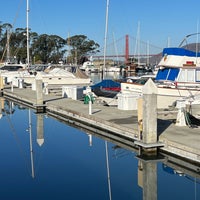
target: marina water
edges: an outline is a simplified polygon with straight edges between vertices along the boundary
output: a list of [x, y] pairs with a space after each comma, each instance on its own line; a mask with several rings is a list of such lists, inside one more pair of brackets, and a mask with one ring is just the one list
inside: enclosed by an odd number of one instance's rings
[[[0, 128], [0, 155], [1, 159], [0, 166], [0, 199], [5, 200], [11, 200], [15, 199], [26, 200], [54, 199], [59, 200], [63, 199], [76, 200], [84, 199], [91, 200], [157, 200], [173, 200], [177, 199], [186, 200], [196, 200], [200, 199], [200, 186], [199, 173], [192, 172], [185, 173], [178, 168], [173, 168], [165, 164], [166, 158], [155, 160], [144, 160], [139, 158], [137, 152], [130, 148], [120, 147], [120, 145], [111, 141], [107, 141], [97, 134], [83, 130], [78, 127], [54, 119], [44, 114], [38, 114], [34, 111], [22, 106], [0, 99], [4, 104], [4, 110], [1, 109]], [[148, 177], [152, 179], [151, 183], [148, 182], [144, 177]]]

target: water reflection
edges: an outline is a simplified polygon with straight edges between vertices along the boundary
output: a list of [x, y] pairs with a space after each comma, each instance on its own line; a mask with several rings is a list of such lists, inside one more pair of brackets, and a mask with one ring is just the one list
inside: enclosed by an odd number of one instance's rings
[[30, 148], [30, 152], [31, 166], [31, 171], [32, 173], [31, 174], [33, 179], [35, 176], [34, 167], [33, 152], [32, 136], [32, 122], [31, 111], [29, 108], [28, 112], [29, 118], [28, 122], [29, 124], [28, 128], [29, 136]]
[[42, 146], [44, 142], [44, 119], [43, 121], [44, 114], [38, 113], [36, 114], [37, 122], [37, 142], [39, 146]]
[[[43, 114], [34, 113], [34, 111], [17, 105], [0, 97], [0, 111], [1, 115], [0, 124], [1, 133], [0, 136], [0, 155], [4, 164], [0, 163], [0, 199], [85, 199], [111, 199], [116, 200], [127, 199], [150, 200], [187, 199], [196, 200], [200, 198], [200, 172], [198, 163], [191, 163], [161, 152], [153, 157], [146, 157], [140, 153], [139, 149], [107, 138], [95, 131], [90, 131], [86, 128], [79, 129], [66, 121], [58, 121], [50, 117]], [[26, 176], [23, 160], [18, 157], [15, 147], [15, 143], [11, 143], [12, 137], [9, 137], [9, 130], [14, 131], [20, 145], [24, 152], [28, 152], [28, 164], [30, 173], [28, 175], [31, 179]], [[7, 188], [14, 188], [18, 186], [22, 188], [9, 193]], [[26, 188], [27, 194], [23, 193], [24, 188]]]

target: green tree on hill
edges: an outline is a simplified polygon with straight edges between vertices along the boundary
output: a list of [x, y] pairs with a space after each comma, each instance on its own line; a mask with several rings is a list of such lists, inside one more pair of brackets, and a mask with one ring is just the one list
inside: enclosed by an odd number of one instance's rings
[[95, 53], [99, 52], [98, 48], [100, 47], [98, 43], [96, 43], [92, 40], [90, 40], [84, 35], [77, 35], [70, 37], [66, 39], [67, 43], [71, 48], [70, 53], [69, 51], [70, 55], [69, 58], [75, 63], [82, 64], [81, 62], [82, 58]]
[[[86, 35], [76, 35], [66, 39], [61, 38], [60, 36], [54, 35], [42, 34], [40, 35], [35, 32], [33, 32], [29, 28], [29, 36], [30, 58], [30, 62], [35, 63], [57, 63], [61, 60], [63, 60], [68, 49], [71, 48], [68, 52], [67, 62], [69, 60], [73, 63], [81, 63], [82, 58], [98, 52], [99, 44], [95, 43], [93, 40], [89, 40]], [[0, 21], [0, 56], [1, 62], [6, 61], [6, 51], [8, 51], [8, 44], [9, 48], [10, 57], [15, 58], [15, 61], [25, 63], [27, 56], [27, 47], [26, 28], [19, 28], [13, 29], [12, 25], [7, 23], [3, 24]], [[8, 29], [11, 30], [8, 35]], [[8, 40], [8, 36], [9, 34], [9, 43]]]

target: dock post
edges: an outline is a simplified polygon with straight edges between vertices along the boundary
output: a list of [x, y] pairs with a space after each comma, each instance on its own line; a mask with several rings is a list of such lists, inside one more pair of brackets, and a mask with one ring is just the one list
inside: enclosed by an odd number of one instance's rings
[[142, 90], [143, 94], [143, 142], [146, 143], [156, 143], [157, 141], [157, 88], [152, 79], [149, 79], [145, 85], [144, 85]]
[[44, 107], [43, 102], [44, 104], [43, 99], [43, 84], [42, 79], [40, 75], [37, 75], [35, 79], [36, 91], [36, 108], [37, 112], [44, 112]]
[[0, 75], [0, 96], [3, 96], [3, 91], [4, 87], [3, 82], [3, 77], [1, 76], [1, 72]]

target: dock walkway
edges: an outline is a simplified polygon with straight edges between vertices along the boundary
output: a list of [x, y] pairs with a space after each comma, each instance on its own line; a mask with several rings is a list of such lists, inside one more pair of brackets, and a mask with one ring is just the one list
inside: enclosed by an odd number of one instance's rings
[[[92, 115], [89, 115], [89, 108], [88, 104], [84, 104], [84, 101], [78, 100], [73, 100], [69, 98], [62, 98], [61, 96], [51, 95], [44, 95], [44, 105], [45, 105], [47, 114], [60, 118], [67, 120], [74, 120], [81, 124], [80, 126], [86, 125], [102, 130], [105, 135], [109, 133], [109, 137], [115, 138], [120, 136], [121, 140], [128, 141], [130, 145], [134, 145], [134, 142], [139, 140], [138, 137], [138, 133], [137, 112], [130, 110], [120, 110], [116, 107], [110, 107], [99, 104], [96, 103], [92, 104]], [[176, 118], [176, 112], [172, 111], [162, 111], [158, 110], [158, 142], [165, 144], [161, 149], [162, 150], [171, 153], [196, 162], [200, 162], [200, 128], [190, 128], [187, 126], [176, 126], [174, 122]], [[5, 98], [12, 100], [16, 102], [24, 104], [30, 107], [34, 108], [36, 101], [36, 92], [28, 88], [14, 88], [14, 90], [8, 89], [4, 89], [3, 93]]]

